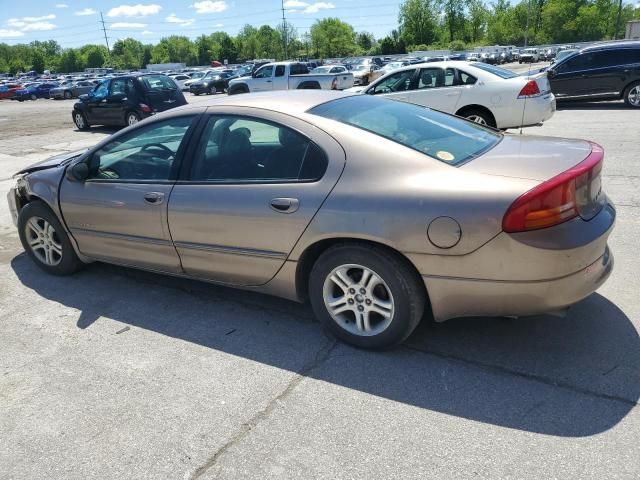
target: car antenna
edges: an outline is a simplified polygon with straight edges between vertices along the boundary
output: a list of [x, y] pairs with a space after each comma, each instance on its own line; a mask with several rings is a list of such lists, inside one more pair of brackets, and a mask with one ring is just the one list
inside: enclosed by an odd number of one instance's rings
[[[523, 133], [523, 127], [526, 108], [526, 104], [527, 102], [528, 96], [525, 96], [524, 101], [522, 115], [521, 119], [520, 134], [521, 136]], [[529, 65], [527, 75], [528, 82], [529, 80], [531, 71], [531, 67], [533, 62], [530, 62]]]

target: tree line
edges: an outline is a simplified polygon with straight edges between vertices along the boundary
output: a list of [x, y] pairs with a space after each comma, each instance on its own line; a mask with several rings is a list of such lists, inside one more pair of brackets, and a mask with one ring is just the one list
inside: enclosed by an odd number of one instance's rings
[[379, 40], [367, 31], [357, 32], [351, 25], [337, 18], [324, 18], [315, 22], [308, 33], [299, 36], [294, 26], [288, 23], [277, 27], [245, 25], [235, 37], [219, 30], [192, 40], [186, 36], [174, 35], [163, 38], [156, 44], [145, 44], [136, 39], [128, 38], [116, 41], [109, 52], [102, 44], [63, 49], [55, 40], [10, 45], [0, 42], [0, 72], [16, 73], [31, 70], [39, 71], [76, 72], [88, 67], [111, 67], [119, 69], [140, 69], [151, 63], [181, 62], [190, 65], [207, 65], [213, 60], [227, 60], [231, 63], [261, 58], [329, 58], [353, 55], [400, 54], [408, 51], [448, 48], [461, 51], [479, 45], [512, 45], [558, 43], [565, 43], [622, 38], [627, 20], [640, 19], [640, 8], [628, 4], [619, 9], [618, 0], [524, 0], [513, 4], [506, 0], [488, 3], [483, 0], [406, 0], [400, 5], [397, 28]]

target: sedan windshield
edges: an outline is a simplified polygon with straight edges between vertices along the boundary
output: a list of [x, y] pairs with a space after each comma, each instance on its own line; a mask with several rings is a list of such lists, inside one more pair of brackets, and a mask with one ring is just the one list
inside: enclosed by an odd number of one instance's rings
[[312, 108], [309, 113], [341, 122], [370, 132], [415, 150], [450, 165], [458, 165], [479, 156], [497, 144], [502, 138], [501, 134], [468, 121], [420, 106], [367, 95], [354, 95], [325, 103]]

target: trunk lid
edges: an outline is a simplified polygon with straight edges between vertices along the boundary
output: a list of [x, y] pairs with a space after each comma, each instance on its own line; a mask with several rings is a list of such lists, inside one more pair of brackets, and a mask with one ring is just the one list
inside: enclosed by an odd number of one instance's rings
[[569, 169], [584, 160], [590, 153], [593, 147], [588, 141], [552, 137], [532, 136], [505, 134], [503, 140], [488, 152], [459, 167], [464, 170], [491, 175], [544, 181], [557, 175]]

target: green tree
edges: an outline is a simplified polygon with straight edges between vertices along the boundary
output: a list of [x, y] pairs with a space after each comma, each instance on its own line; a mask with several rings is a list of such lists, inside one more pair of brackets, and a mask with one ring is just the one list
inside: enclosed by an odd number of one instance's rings
[[469, 40], [474, 43], [478, 42], [483, 39], [485, 35], [488, 17], [488, 11], [486, 6], [482, 0], [468, 0], [467, 6], [468, 10], [468, 20]]
[[143, 59], [144, 45], [139, 41], [132, 38], [125, 38], [114, 43], [111, 54], [112, 54], [112, 63], [120, 68], [131, 69], [137, 69], [147, 65], [143, 63]]
[[398, 20], [399, 24], [400, 32], [402, 32], [403, 41], [407, 44], [415, 45], [418, 44], [432, 44], [437, 37], [438, 29], [437, 19], [439, 12], [439, 8], [438, 3], [434, 0], [405, 0], [400, 6], [399, 16]]
[[45, 69], [45, 57], [43, 53], [38, 49], [34, 49], [32, 55], [32, 60], [31, 69], [39, 73], [43, 73]]
[[83, 47], [83, 52], [86, 57], [86, 66], [90, 68], [96, 68], [103, 67], [106, 62], [108, 57], [108, 53], [105, 46], [101, 46], [95, 45], [91, 45], [84, 49]]
[[59, 61], [59, 65], [58, 70], [62, 72], [67, 73], [77, 72], [83, 69], [82, 67], [80, 55], [76, 49], [66, 49], [60, 56]]
[[358, 50], [358, 46], [355, 41], [355, 33], [353, 27], [337, 18], [326, 18], [324, 19], [315, 21], [310, 30], [312, 42], [316, 51], [316, 56], [323, 58], [328, 58], [353, 54]]
[[359, 32], [356, 36], [356, 42], [365, 52], [370, 50], [374, 46], [376, 42], [375, 38], [373, 34], [368, 32]]

